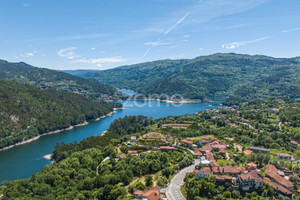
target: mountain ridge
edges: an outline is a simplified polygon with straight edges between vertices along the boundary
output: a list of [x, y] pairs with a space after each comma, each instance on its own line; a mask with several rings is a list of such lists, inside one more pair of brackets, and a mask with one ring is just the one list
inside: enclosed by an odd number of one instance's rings
[[99, 101], [104, 99], [107, 100], [114, 100], [118, 99], [121, 95], [116, 89], [112, 87], [98, 82], [93, 80], [89, 80], [76, 76], [74, 76], [64, 72], [52, 70], [44, 68], [35, 67], [24, 62], [12, 63], [4, 60], [0, 60], [0, 78], [3, 78], [7, 80], [12, 80], [22, 84], [27, 84], [32, 85], [40, 89], [53, 89], [64, 92], [70, 92], [80, 94], [85, 96], [93, 100]]
[[[201, 99], [205, 97], [222, 96], [238, 96], [247, 99], [251, 97], [239, 95], [237, 90], [246, 86], [254, 88], [261, 87], [257, 89], [257, 97], [289, 97], [284, 88], [292, 86], [296, 91], [291, 96], [296, 99], [300, 98], [298, 94], [298, 89], [300, 92], [300, 84], [298, 79], [300, 62], [299, 57], [287, 58], [278, 58], [262, 55], [237, 54], [233, 53], [228, 54], [222, 53], [217, 53], [206, 56], [200, 56], [193, 59], [165, 60], [161, 60], [117, 67], [112, 69], [96, 72], [92, 72], [82, 75], [82, 77], [96, 80], [103, 83], [111, 85], [117, 88], [124, 88], [136, 91], [146, 95], [152, 95], [152, 92], [159, 82], [163, 83], [167, 86], [169, 84], [165, 81], [169, 80], [169, 83], [179, 80], [193, 88], [195, 92], [185, 91], [180, 87], [176, 88], [172, 88], [168, 91], [165, 91], [166, 94], [171, 95], [175, 93], [183, 94], [184, 98], [197, 98]], [[267, 83], [260, 85], [265, 79], [272, 76], [277, 78], [275, 82], [271, 84]], [[283, 77], [280, 77], [279, 71], [286, 72]], [[283, 92], [277, 92], [279, 86]], [[257, 98], [253, 96], [251, 98]]]

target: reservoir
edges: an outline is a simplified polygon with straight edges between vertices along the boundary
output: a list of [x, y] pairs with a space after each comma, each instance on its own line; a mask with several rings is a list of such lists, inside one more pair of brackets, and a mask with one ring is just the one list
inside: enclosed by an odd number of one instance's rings
[[46, 165], [51, 163], [51, 161], [44, 158], [44, 155], [51, 154], [55, 145], [59, 142], [69, 143], [75, 141], [80, 142], [81, 140], [90, 136], [96, 136], [103, 133], [109, 126], [112, 121], [125, 116], [136, 115], [143, 115], [155, 118], [164, 117], [173, 115], [194, 114], [194, 113], [208, 109], [217, 108], [217, 104], [211, 105], [208, 103], [198, 103], [174, 104], [152, 100], [154, 101], [129, 101], [131, 100], [122, 102], [125, 108], [122, 110], [118, 110], [112, 115], [97, 121], [89, 121], [88, 125], [74, 128], [74, 129], [40, 137], [38, 140], [25, 144], [0, 152], [0, 183], [5, 180], [10, 180], [28, 178], [33, 174], [38, 172]]

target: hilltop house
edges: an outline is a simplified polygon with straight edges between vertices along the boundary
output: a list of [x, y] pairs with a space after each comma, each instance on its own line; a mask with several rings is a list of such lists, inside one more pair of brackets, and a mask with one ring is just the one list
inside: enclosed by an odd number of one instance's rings
[[252, 171], [246, 174], [239, 175], [237, 178], [237, 183], [239, 183], [240, 188], [244, 191], [248, 191], [252, 188], [253, 188], [257, 189], [263, 186], [263, 178], [262, 174], [261, 174], [256, 171]]
[[186, 140], [181, 140], [181, 143], [183, 143], [187, 145], [192, 145], [193, 143], [193, 142]]
[[155, 187], [149, 190], [140, 191], [142, 190], [136, 190], [134, 193], [134, 198], [139, 198], [145, 200], [162, 200], [161, 196], [160, 198], [159, 187]]
[[292, 160], [293, 156], [292, 158], [292, 155], [285, 153], [277, 153], [276, 156], [277, 158], [287, 160]]
[[209, 167], [205, 167], [205, 168], [199, 170], [195, 170], [193, 171], [197, 178], [198, 177], [200, 179], [205, 178], [209, 178], [211, 174], [211, 169]]
[[160, 146], [160, 150], [164, 152], [169, 152], [169, 151], [173, 152], [175, 148], [170, 146]]
[[248, 171], [255, 170], [257, 169], [257, 165], [255, 163], [251, 162], [247, 164], [247, 167]]

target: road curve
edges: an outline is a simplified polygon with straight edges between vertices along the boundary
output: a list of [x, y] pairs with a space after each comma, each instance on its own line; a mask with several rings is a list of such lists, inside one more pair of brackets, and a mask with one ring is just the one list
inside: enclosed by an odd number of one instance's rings
[[179, 172], [179, 173], [174, 176], [166, 190], [166, 195], [168, 199], [169, 200], [185, 200], [181, 193], [180, 188], [184, 183], [184, 178], [186, 174], [186, 173], [191, 172], [195, 169], [195, 165], [199, 164], [200, 162], [200, 160], [199, 159], [195, 159], [194, 162], [194, 164], [190, 166], [185, 168]]

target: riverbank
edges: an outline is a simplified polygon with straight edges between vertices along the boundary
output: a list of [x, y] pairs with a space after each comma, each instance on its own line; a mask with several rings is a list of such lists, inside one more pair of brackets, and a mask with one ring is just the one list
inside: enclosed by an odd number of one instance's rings
[[[29, 143], [39, 139], [40, 137], [52, 134], [58, 133], [64, 131], [72, 130], [74, 127], [78, 127], [87, 125], [89, 123], [86, 121], [84, 122], [73, 126], [67, 127], [69, 128], [61, 129], [45, 133], [39, 135], [15, 144], [5, 147], [1, 149], [0, 148], [0, 152], [3, 151], [13, 148], [13, 147]], [[123, 107], [121, 108], [114, 108], [114, 111], [111, 112], [96, 119], [94, 120], [97, 121], [106, 117], [113, 115], [117, 110], [124, 109]]]
[[106, 117], [112, 116], [117, 110], [122, 110], [126, 108], [123, 107], [121, 108], [113, 108], [113, 111], [107, 114], [97, 118], [92, 121], [98, 121]]
[[61, 129], [45, 133], [39, 135], [23, 141], [9, 146], [7, 147], [5, 147], [1, 149], [0, 150], [1, 151], [7, 150], [16, 146], [22, 145], [28, 143], [32, 142], [39, 139], [41, 137], [47, 135], [58, 133], [64, 131], [70, 130], [74, 128], [74, 127], [78, 127], [83, 126], [88, 124], [88, 122], [87, 121], [83, 122], [83, 123], [68, 127], [69, 128]]

